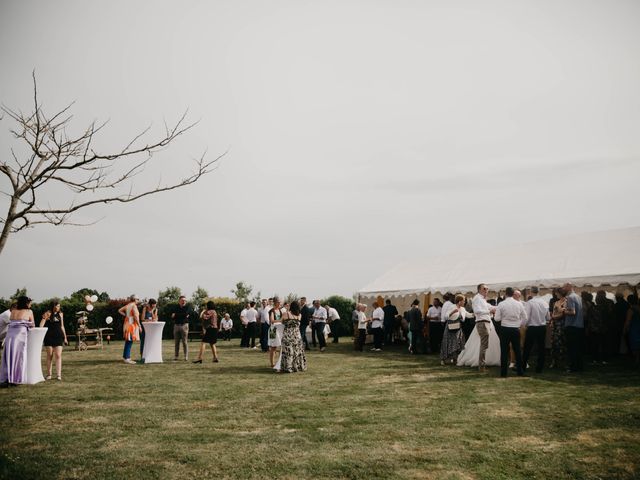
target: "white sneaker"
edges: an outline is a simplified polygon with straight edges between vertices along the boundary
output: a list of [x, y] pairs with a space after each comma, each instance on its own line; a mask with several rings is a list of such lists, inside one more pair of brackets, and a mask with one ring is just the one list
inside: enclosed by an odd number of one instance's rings
[[515, 363], [511, 362], [509, 365], [509, 368], [515, 368]]

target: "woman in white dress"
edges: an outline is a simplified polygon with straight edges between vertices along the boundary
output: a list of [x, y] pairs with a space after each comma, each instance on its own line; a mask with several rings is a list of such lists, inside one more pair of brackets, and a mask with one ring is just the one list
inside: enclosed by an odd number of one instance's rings
[[272, 368], [276, 367], [275, 357], [277, 349], [281, 347], [282, 338], [284, 327], [282, 323], [282, 314], [284, 310], [281, 307], [280, 301], [277, 297], [273, 299], [274, 304], [269, 313], [270, 324], [268, 336], [269, 356], [270, 364]]
[[[463, 350], [458, 357], [457, 365], [462, 366], [479, 367], [480, 337], [477, 331], [477, 323], [467, 341]], [[489, 336], [488, 348], [485, 354], [485, 366], [500, 366], [500, 341], [492, 321], [487, 323]]]

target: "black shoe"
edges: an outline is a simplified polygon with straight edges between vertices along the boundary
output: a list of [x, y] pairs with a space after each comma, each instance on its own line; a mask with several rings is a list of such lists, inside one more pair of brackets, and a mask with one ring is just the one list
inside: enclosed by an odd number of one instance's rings
[[219, 363], [219, 362], [218, 358], [214, 358], [213, 361], [215, 363]]
[[195, 360], [191, 363], [196, 364], [201, 364], [202, 362], [201, 358], [200, 360]]

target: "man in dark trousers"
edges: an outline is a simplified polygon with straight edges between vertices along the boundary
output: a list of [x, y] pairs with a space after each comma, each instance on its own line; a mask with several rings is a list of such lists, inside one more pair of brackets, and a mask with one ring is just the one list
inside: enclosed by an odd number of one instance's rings
[[409, 328], [411, 332], [411, 354], [418, 354], [418, 344], [420, 344], [423, 353], [425, 353], [423, 332], [424, 324], [422, 314], [419, 307], [419, 300], [415, 299], [412, 303], [411, 308], [408, 313]]
[[309, 350], [309, 344], [306, 335], [306, 330], [309, 325], [310, 320], [313, 313], [313, 308], [306, 304], [306, 297], [301, 297], [300, 300], [301, 320], [300, 323], [300, 332], [304, 346], [305, 350]]
[[187, 346], [189, 327], [189, 320], [192, 315], [192, 308], [188, 305], [184, 296], [179, 297], [178, 305], [171, 316], [174, 322], [174, 328], [175, 350], [174, 361], [177, 361], [179, 356], [180, 343], [182, 343], [184, 352], [185, 360], [186, 362], [188, 359], [188, 344]]
[[384, 320], [383, 324], [384, 332], [384, 345], [386, 346], [392, 344], [392, 340], [394, 323], [395, 318], [398, 314], [398, 310], [395, 306], [391, 304], [391, 300], [387, 299], [383, 308], [384, 314]]

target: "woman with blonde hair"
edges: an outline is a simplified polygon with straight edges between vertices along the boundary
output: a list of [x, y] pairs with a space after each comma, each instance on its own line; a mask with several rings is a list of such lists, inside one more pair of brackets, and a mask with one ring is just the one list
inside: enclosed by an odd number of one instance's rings
[[455, 363], [460, 352], [464, 349], [465, 339], [461, 326], [465, 319], [474, 316], [464, 309], [465, 302], [465, 298], [462, 294], [455, 295], [455, 305], [448, 313], [448, 317], [446, 321], [441, 347], [440, 356], [442, 366], [447, 362]]
[[137, 303], [137, 299], [135, 295], [131, 295], [128, 299], [128, 303], [117, 311], [125, 317], [123, 323], [123, 338], [125, 342], [123, 354], [123, 362], [129, 364], [135, 364], [136, 362], [131, 360], [131, 350], [133, 342], [140, 340], [140, 328], [141, 328]]

